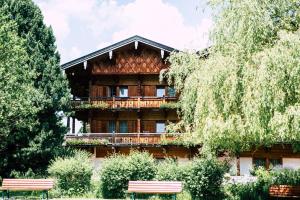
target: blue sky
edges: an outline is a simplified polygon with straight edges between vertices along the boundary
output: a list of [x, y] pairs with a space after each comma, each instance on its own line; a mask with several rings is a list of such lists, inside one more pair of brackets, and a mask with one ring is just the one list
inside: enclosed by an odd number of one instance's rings
[[47, 25], [51, 25], [57, 40], [57, 46], [61, 56], [61, 64], [66, 62], [134, 35], [139, 35], [181, 50], [186, 49], [197, 50], [202, 49], [209, 45], [208, 34], [213, 25], [211, 13], [209, 9], [206, 5], [206, 0], [33, 0], [38, 4], [42, 11]]

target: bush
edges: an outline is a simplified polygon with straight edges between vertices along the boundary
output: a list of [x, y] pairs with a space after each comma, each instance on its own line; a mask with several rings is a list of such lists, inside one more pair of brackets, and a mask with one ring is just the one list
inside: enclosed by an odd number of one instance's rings
[[10, 173], [10, 177], [13, 178], [26, 178], [24, 179], [28, 178], [35, 179], [48, 177], [46, 175], [42, 175], [34, 172], [33, 171], [30, 167], [26, 172], [22, 172], [14, 170]]
[[157, 180], [164, 181], [184, 181], [184, 179], [187, 175], [189, 170], [188, 171], [189, 165], [187, 164], [179, 164], [175, 161], [172, 159], [166, 159], [166, 160], [157, 164], [157, 171], [155, 179]]
[[[189, 169], [188, 171], [190, 165], [186, 164], [180, 164], [173, 159], [171, 159], [167, 158], [166, 160], [157, 164], [157, 170], [155, 179], [161, 181], [180, 181], [184, 183], [184, 179], [187, 175], [189, 171]], [[183, 200], [191, 199], [186, 197], [190, 194], [188, 192], [184, 191], [182, 194], [178, 195], [177, 194], [177, 199], [185, 199]], [[159, 195], [160, 199], [172, 199], [172, 195]]]
[[273, 183], [271, 184], [278, 185], [300, 185], [300, 170], [286, 169], [282, 169], [278, 170], [272, 171], [271, 175], [275, 178], [273, 178]]
[[191, 165], [188, 175], [186, 179], [186, 188], [190, 193], [193, 199], [207, 200], [211, 199], [215, 200], [224, 198], [224, 194], [222, 190], [222, 183], [224, 174], [228, 169], [227, 165], [219, 161], [215, 158], [196, 158]]
[[241, 184], [229, 184], [225, 186], [226, 194], [228, 200], [262, 200], [269, 199], [269, 191], [268, 191], [272, 181], [272, 177], [270, 176], [269, 172], [263, 169], [258, 169], [258, 170], [254, 172], [257, 177], [258, 178], [256, 182]]
[[76, 151], [73, 157], [69, 157], [63, 158], [60, 157], [55, 159], [48, 168], [48, 172], [57, 180], [57, 184], [58, 188], [63, 196], [75, 196], [80, 195], [89, 191], [91, 186], [92, 167], [90, 161], [90, 154], [86, 152], [80, 151]]
[[154, 179], [156, 172], [155, 161], [153, 157], [149, 153], [145, 152], [139, 152], [133, 151], [128, 158], [128, 162], [129, 166], [128, 165], [130, 172], [130, 180], [150, 180]]
[[264, 200], [269, 198], [269, 187], [272, 185], [300, 185], [300, 170], [284, 169], [280, 169], [269, 172], [261, 168], [255, 171], [254, 170], [254, 175], [258, 178], [256, 182], [244, 184], [230, 184], [226, 185], [227, 199], [234, 200]]
[[126, 191], [128, 187], [128, 180], [152, 180], [155, 176], [155, 165], [153, 157], [148, 153], [144, 152], [138, 153], [140, 152], [131, 152], [129, 156], [119, 155], [113, 155], [105, 160], [104, 164], [100, 172], [100, 176], [101, 184], [100, 190], [103, 198], [124, 198], [126, 195]]

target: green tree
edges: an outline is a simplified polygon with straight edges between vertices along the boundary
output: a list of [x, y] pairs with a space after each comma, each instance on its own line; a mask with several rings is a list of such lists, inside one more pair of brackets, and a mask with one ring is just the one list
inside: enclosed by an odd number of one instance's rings
[[211, 35], [213, 45], [209, 50], [209, 55], [207, 59], [198, 54], [181, 53], [173, 54], [170, 58], [172, 65], [170, 70], [163, 75], [170, 83], [174, 83], [177, 90], [181, 91], [180, 104], [182, 122], [185, 126], [185, 131], [197, 134], [204, 146], [203, 150], [212, 151], [225, 149], [234, 152], [242, 151], [257, 146], [263, 145], [268, 146], [279, 142], [297, 144], [300, 138], [300, 33], [299, 29], [300, 21], [300, 2], [295, 0], [268, 0], [264, 1], [256, 0], [213, 0], [209, 3], [216, 11], [215, 16], [215, 27]]
[[[34, 86], [35, 73], [32, 71], [27, 63], [29, 57], [26, 51], [25, 45], [25, 41], [18, 36], [16, 23], [9, 19], [7, 15], [5, 15], [2, 8], [0, 10], [0, 78], [0, 137], [0, 175], [4, 175], [4, 170], [10, 168], [12, 160], [17, 161], [11, 157], [17, 157], [17, 153], [15, 150], [15, 144], [21, 144], [23, 140], [27, 138], [27, 130], [31, 130], [36, 126], [37, 120], [36, 114], [40, 111], [39, 106], [40, 102], [37, 89]], [[16, 161], [15, 165], [21, 164]]]
[[24, 128], [22, 132], [11, 130], [11, 134], [24, 138], [18, 142], [15, 141], [10, 144], [10, 153], [6, 153], [3, 157], [10, 157], [11, 161], [11, 167], [4, 169], [0, 174], [8, 173], [10, 168], [22, 171], [26, 171], [30, 167], [35, 171], [39, 169], [45, 169], [52, 158], [55, 151], [60, 148], [63, 141], [63, 137], [67, 130], [63, 125], [60, 113], [68, 109], [69, 91], [67, 82], [59, 67], [60, 58], [55, 45], [55, 39], [51, 27], [47, 27], [43, 22], [43, 17], [39, 8], [30, 0], [14, 1], [16, 0], [0, 0], [1, 6], [3, 10], [16, 24], [16, 30], [18, 34], [24, 41], [24, 46], [28, 56], [26, 63], [28, 66], [27, 72], [31, 72], [35, 74], [33, 85], [38, 92], [39, 103], [37, 104], [38, 110], [36, 114], [36, 123], [29, 129]]

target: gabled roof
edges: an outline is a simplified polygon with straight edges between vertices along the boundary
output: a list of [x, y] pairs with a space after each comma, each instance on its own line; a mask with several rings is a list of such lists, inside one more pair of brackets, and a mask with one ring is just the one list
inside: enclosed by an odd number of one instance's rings
[[64, 70], [80, 63], [82, 63], [86, 61], [109, 52], [129, 44], [137, 41], [162, 50], [169, 52], [175, 51], [179, 51], [178, 50], [173, 48], [154, 41], [147, 39], [137, 35], [131, 37], [116, 43], [104, 48], [86, 55], [61, 65], [61, 68]]

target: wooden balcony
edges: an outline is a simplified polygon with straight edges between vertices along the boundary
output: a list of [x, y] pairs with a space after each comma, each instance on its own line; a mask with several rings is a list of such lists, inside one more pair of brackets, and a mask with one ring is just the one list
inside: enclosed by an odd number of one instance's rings
[[65, 136], [65, 139], [66, 145], [80, 146], [85, 145], [92, 145], [96, 146], [101, 145], [152, 145], [158, 145], [162, 144], [162, 140], [166, 140], [171, 141], [175, 140], [176, 138], [179, 134], [172, 134], [172, 135], [161, 133], [114, 133], [116, 134], [108, 133], [86, 133], [83, 135], [76, 135], [70, 134]]
[[130, 109], [151, 108], [160, 108], [163, 104], [172, 103], [176, 103], [177, 101], [177, 97], [100, 97], [98, 98], [80, 98], [73, 100], [72, 101], [72, 105], [76, 108], [85, 107], [89, 107], [85, 105], [90, 105], [91, 108], [100, 108], [105, 106], [106, 107], [110, 109], [120, 109], [124, 108], [127, 109], [132, 108]]

